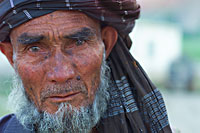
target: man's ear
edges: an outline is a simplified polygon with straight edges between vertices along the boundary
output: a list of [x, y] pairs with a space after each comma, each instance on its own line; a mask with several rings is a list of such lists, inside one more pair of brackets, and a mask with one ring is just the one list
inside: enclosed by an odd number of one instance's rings
[[1, 52], [5, 55], [12, 66], [13, 66], [13, 48], [11, 43], [9, 42], [0, 42], [0, 48]]
[[115, 45], [118, 38], [118, 34], [116, 29], [112, 27], [108, 26], [107, 26], [103, 28], [101, 33], [102, 39], [105, 45], [106, 55], [106, 57], [107, 59], [114, 46]]

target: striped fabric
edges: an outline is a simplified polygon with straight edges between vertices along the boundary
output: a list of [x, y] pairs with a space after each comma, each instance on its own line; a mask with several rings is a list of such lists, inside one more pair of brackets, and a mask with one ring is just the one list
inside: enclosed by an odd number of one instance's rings
[[124, 75], [120, 80], [116, 80], [114, 84], [113, 82], [111, 87], [109, 91], [111, 95], [110, 96], [110, 101], [109, 103], [107, 112], [105, 114], [104, 118], [115, 116], [116, 116], [123, 113], [129, 113], [137, 111], [142, 110], [141, 116], [146, 123], [149, 123], [150, 127], [152, 133], [156, 133], [163, 129], [165, 127], [169, 125], [165, 106], [164, 101], [161, 94], [158, 89], [156, 89], [149, 93], [144, 96], [139, 103], [139, 105], [137, 105], [133, 91], [135, 89], [130, 87], [128, 81]]
[[122, 80], [116, 80], [114, 84], [113, 82], [113, 86], [111, 86], [109, 91], [110, 93], [110, 101], [108, 107], [108, 111], [106, 115], [104, 116], [108, 117], [112, 116], [117, 115], [120, 113], [129, 112], [133, 112], [137, 110], [138, 110], [138, 108], [136, 102], [132, 93], [132, 89], [134, 88], [130, 88], [129, 84], [125, 76], [124, 76], [120, 79]]
[[158, 89], [156, 89], [151, 92], [143, 97], [142, 99], [142, 103], [140, 103], [140, 107], [142, 107], [144, 112], [143, 115], [145, 122], [150, 124], [151, 130], [154, 133], [158, 132], [159, 131], [168, 125], [169, 125], [168, 120], [167, 114], [166, 112], [166, 108], [164, 102], [164, 101], [161, 94]]

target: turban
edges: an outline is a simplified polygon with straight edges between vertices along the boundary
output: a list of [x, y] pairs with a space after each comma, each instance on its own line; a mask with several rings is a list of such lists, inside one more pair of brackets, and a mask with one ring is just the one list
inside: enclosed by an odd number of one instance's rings
[[136, 3], [134, 0], [55, 0], [3, 0], [3, 1], [0, 5], [0, 41], [4, 41], [9, 38], [8, 37], [9, 34], [12, 29], [29, 20], [55, 11], [56, 10], [78, 10], [83, 12], [90, 16], [116, 28], [120, 33], [125, 34], [127, 35], [132, 29], [134, 25], [136, 17], [137, 18], [138, 18], [140, 11], [140, 7]]
[[9, 41], [9, 34], [12, 29], [32, 19], [58, 10], [77, 10], [82, 12], [93, 18], [99, 20], [104, 25], [109, 25], [117, 29], [119, 34], [118, 39], [107, 60], [108, 63], [111, 69], [111, 78], [112, 84], [109, 89], [110, 98], [106, 112], [95, 128], [97, 132], [110, 133], [112, 132], [117, 133], [150, 132], [156, 133], [159, 132], [171, 132], [164, 102], [161, 94], [159, 91], [150, 80], [138, 62], [132, 56], [129, 51], [131, 44], [129, 37], [129, 34], [132, 30], [136, 20], [139, 16], [140, 11], [140, 7], [135, 0], [3, 0], [0, 4], [0, 41]]

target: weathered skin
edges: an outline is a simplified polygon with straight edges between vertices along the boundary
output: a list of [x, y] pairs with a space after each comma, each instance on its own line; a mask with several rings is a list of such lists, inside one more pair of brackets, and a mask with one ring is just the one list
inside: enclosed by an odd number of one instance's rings
[[[34, 101], [35, 105], [42, 111], [47, 111], [51, 113], [55, 112], [57, 109], [57, 103], [67, 101], [74, 106], [78, 107], [87, 105], [93, 102], [95, 92], [99, 84], [100, 76], [100, 68], [102, 60], [104, 45], [100, 37], [100, 27], [97, 21], [95, 21], [83, 14], [78, 12], [70, 12], [58, 11], [41, 17], [30, 21], [20, 26], [13, 30], [11, 34], [12, 44], [14, 44], [14, 48], [16, 53], [16, 67], [20, 76], [22, 80], [27, 93], [30, 99]], [[70, 39], [65, 39], [63, 36], [72, 34], [86, 27], [90, 29], [95, 33], [89, 39], [78, 46], [76, 44], [76, 40]], [[19, 37], [24, 35], [29, 35], [34, 36], [43, 35], [44, 37], [42, 40], [36, 43], [26, 45], [20, 44]], [[48, 95], [48, 97], [43, 100], [42, 96], [41, 94], [46, 91], [51, 91], [53, 89], [48, 89], [49, 86], [57, 86], [54, 88], [60, 87], [62, 92], [62, 96], [67, 98], [61, 98], [61, 94], [59, 93], [55, 95]], [[76, 90], [72, 87], [77, 85], [74, 84], [78, 84], [78, 86], [86, 86], [86, 91]], [[71, 86], [72, 88], [70, 92], [66, 91], [69, 90], [63, 88]], [[77, 93], [73, 96], [66, 97], [66, 95]], [[77, 81], [77, 76], [81, 80]]]
[[50, 113], [54, 113], [57, 111], [59, 103], [64, 102], [68, 102], [73, 106], [78, 108], [81, 106], [86, 106], [93, 102], [95, 94], [100, 82], [100, 70], [102, 62], [103, 54], [105, 47], [106, 57], [107, 57], [116, 43], [118, 36], [117, 32], [114, 28], [107, 26], [102, 29], [97, 21], [90, 18], [86, 15], [77, 11], [57, 11], [52, 13], [32, 20], [13, 29], [10, 35], [11, 42], [4, 42], [0, 43], [0, 49], [5, 55], [17, 72], [22, 80], [26, 93], [29, 99], [34, 102], [39, 111], [46, 111]]

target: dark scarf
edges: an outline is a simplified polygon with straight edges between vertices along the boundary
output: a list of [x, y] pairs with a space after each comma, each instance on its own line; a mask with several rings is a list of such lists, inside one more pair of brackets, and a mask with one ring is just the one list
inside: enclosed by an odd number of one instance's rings
[[119, 34], [118, 40], [107, 61], [111, 69], [111, 79], [113, 83], [109, 90], [111, 98], [105, 116], [100, 121], [96, 127], [97, 132], [108, 133], [122, 133], [145, 132], [171, 132], [164, 102], [160, 93], [148, 78], [144, 71], [136, 60], [132, 56], [128, 50], [131, 46], [131, 42], [128, 34], [132, 31], [136, 20], [139, 16], [140, 11], [140, 7], [135, 0], [5, 0], [0, 3], [0, 41], [9, 41], [9, 34], [12, 29], [32, 19], [58, 10], [76, 10], [84, 12], [89, 16], [102, 22], [102, 25], [109, 25], [117, 29]]

